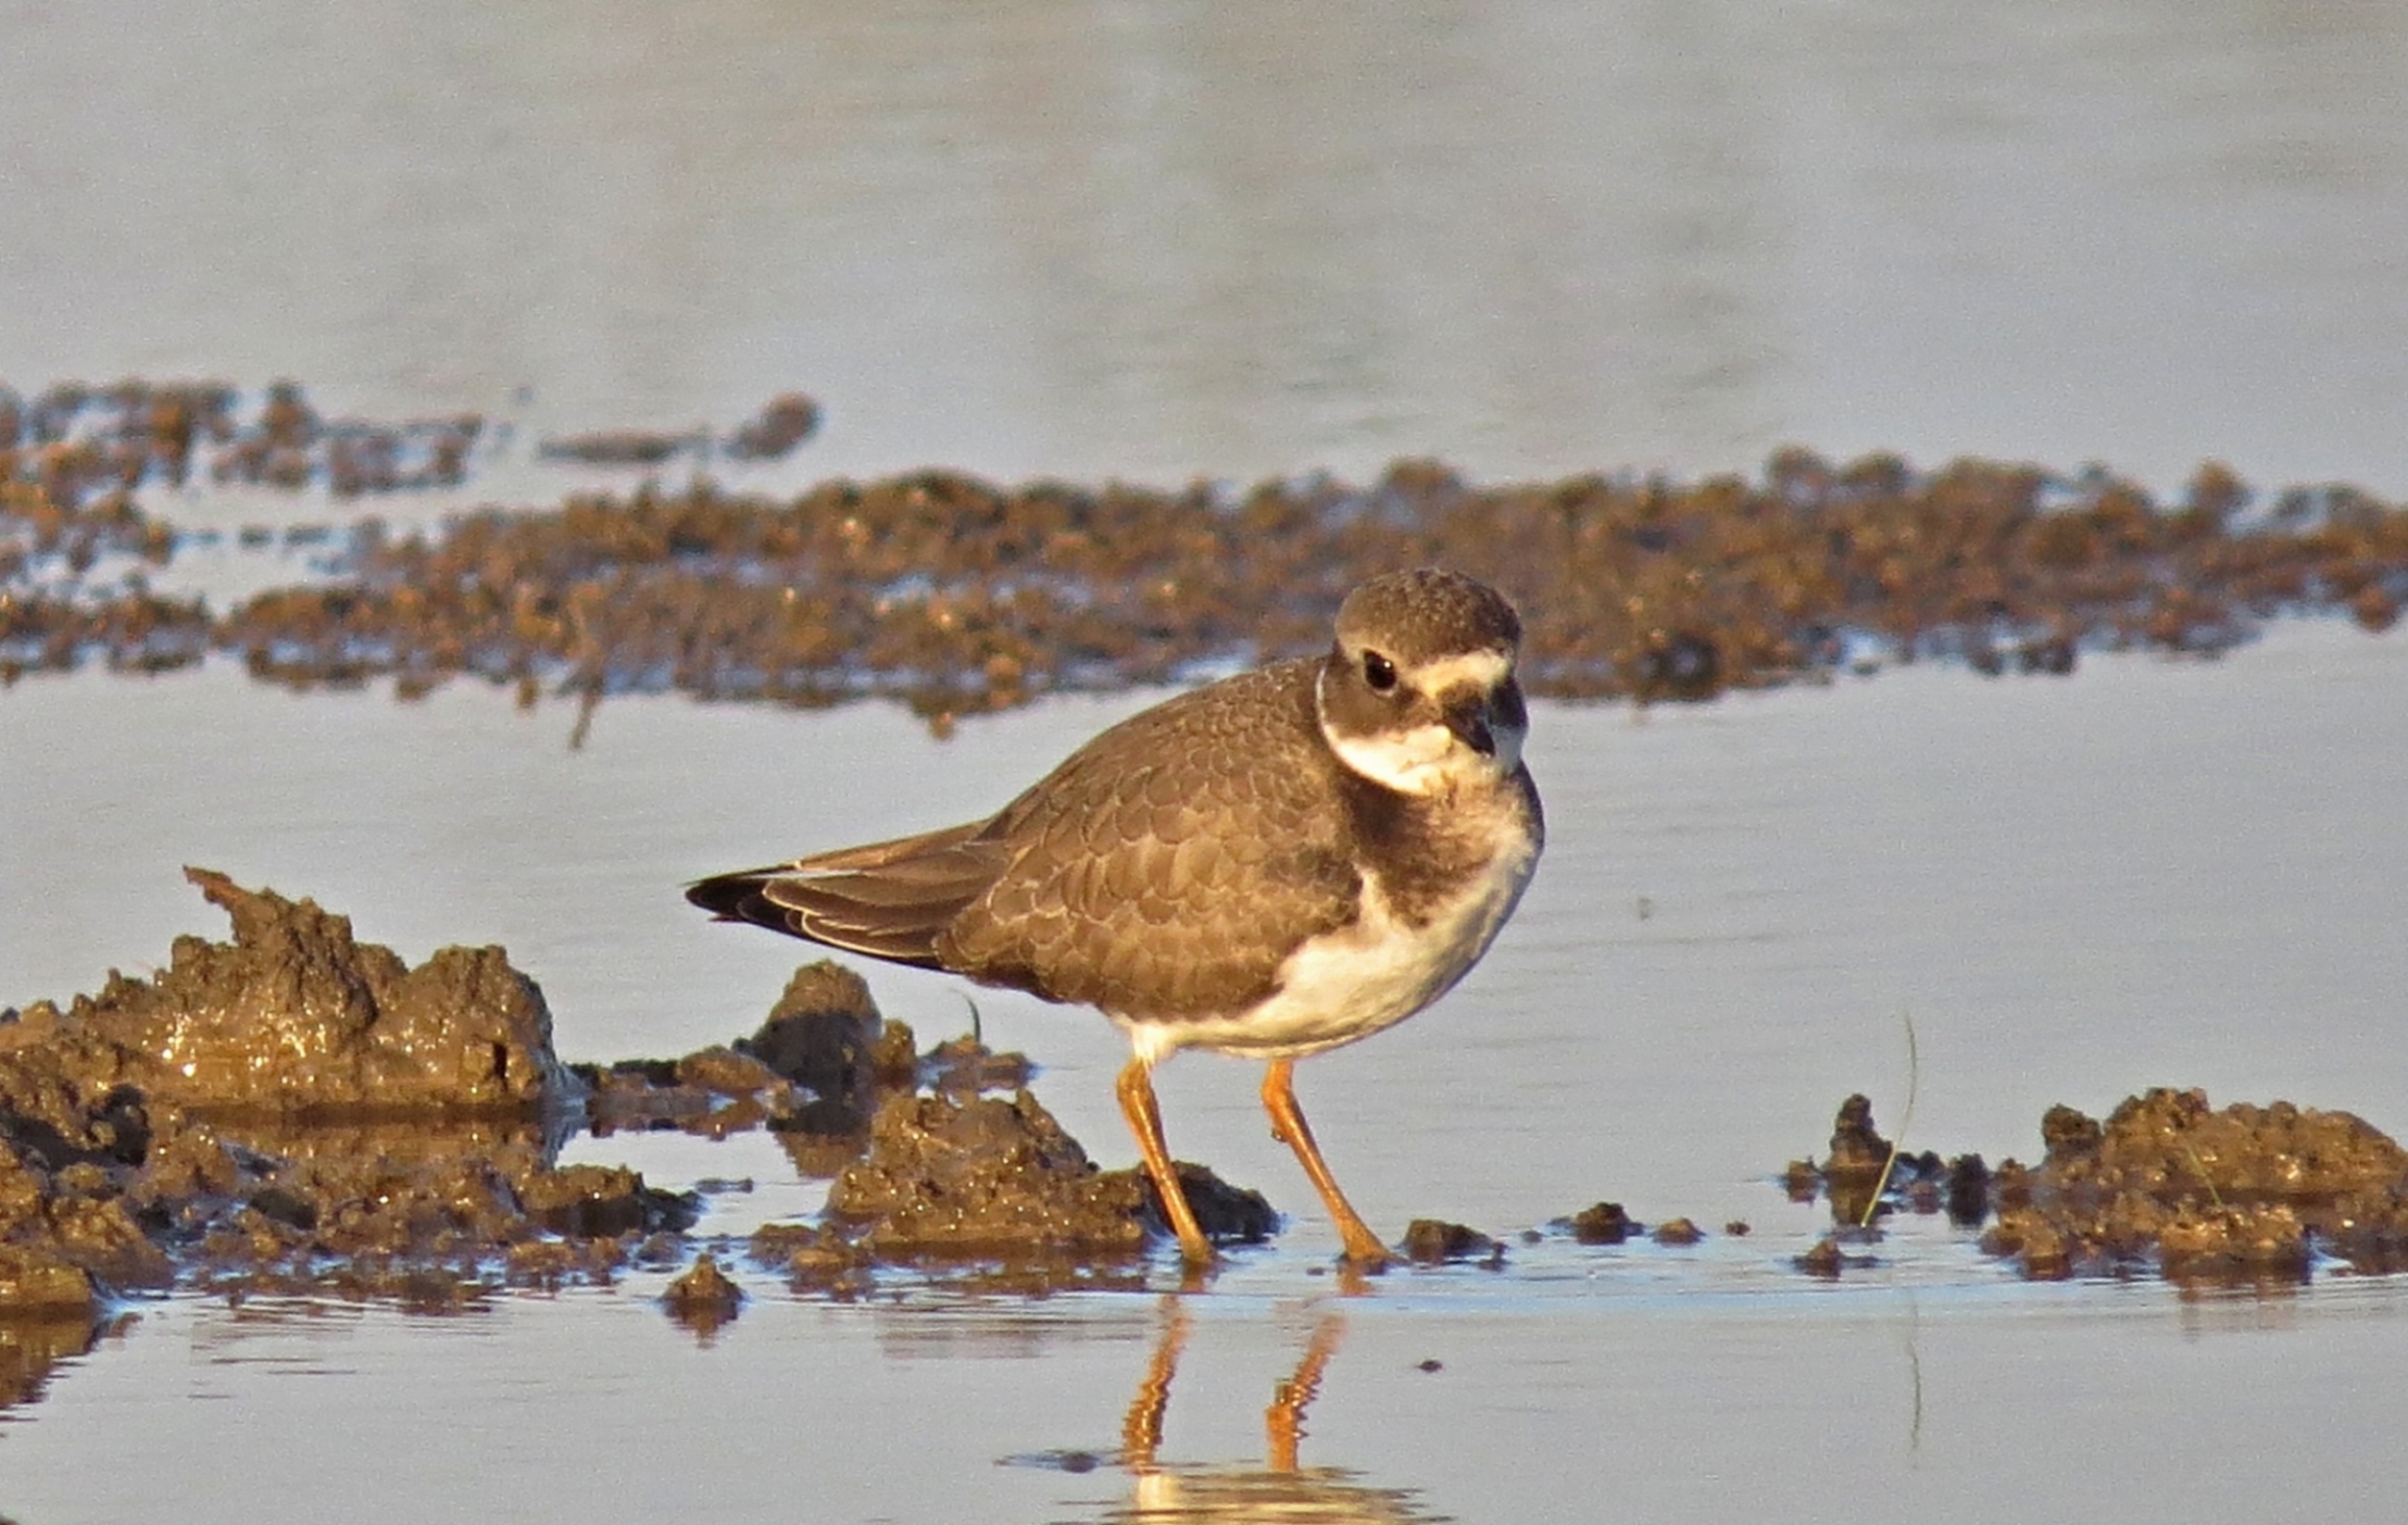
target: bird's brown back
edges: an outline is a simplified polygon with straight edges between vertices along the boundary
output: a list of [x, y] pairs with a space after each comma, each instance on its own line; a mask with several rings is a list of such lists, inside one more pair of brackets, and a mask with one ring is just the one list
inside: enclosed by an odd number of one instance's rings
[[1001, 870], [935, 940], [939, 963], [971, 977], [1134, 1018], [1236, 1015], [1273, 991], [1280, 963], [1301, 938], [1343, 925], [1354, 917], [1360, 879], [1340, 838], [1344, 820], [1328, 809], [1340, 767], [1320, 737], [1312, 693], [1318, 662], [1307, 658], [1252, 671], [1172, 699], [1102, 733], [993, 819], [973, 840], [1005, 849]]

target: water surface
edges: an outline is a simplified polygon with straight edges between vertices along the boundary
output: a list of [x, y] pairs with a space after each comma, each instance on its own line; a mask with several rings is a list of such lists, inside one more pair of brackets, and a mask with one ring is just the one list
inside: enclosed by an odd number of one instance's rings
[[[2408, 121], [2395, 107], [2408, 56], [2408, 12], [2376, 0], [2273, 9], [2243, 0], [2061, 1], [1942, 15], [1888, 1], [1326, 6], [1057, 0], [966, 13], [952, 4], [402, 5], [85, 7], [0, 4], [0, 375], [20, 386], [136, 374], [303, 378], [327, 407], [397, 416], [471, 409], [518, 418], [527, 433], [734, 421], [790, 386], [818, 393], [831, 421], [795, 472], [882, 472], [946, 463], [1000, 476], [1247, 477], [1323, 466], [1361, 477], [1398, 454], [1441, 456], [1489, 478], [1616, 468], [1744, 469], [1778, 444], [2111, 463], [2168, 487], [2213, 454], [2257, 481], [2340, 478], [2406, 492]], [[496, 491], [540, 491], [534, 474], [490, 478]]]

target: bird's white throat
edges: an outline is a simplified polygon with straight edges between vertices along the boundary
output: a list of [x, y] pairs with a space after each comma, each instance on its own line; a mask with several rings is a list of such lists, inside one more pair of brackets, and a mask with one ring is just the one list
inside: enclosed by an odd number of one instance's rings
[[[1360, 734], [1346, 733], [1329, 723], [1325, 708], [1320, 723], [1324, 737], [1341, 762], [1354, 773], [1403, 794], [1430, 795], [1478, 784], [1490, 784], [1512, 775], [1519, 763], [1527, 726], [1491, 722], [1493, 756], [1474, 749], [1446, 725], [1435, 721], [1406, 730]], [[1506, 667], [1502, 659], [1484, 652], [1449, 661], [1484, 665], [1470, 669], [1500, 681]], [[1324, 674], [1316, 678], [1316, 690], [1326, 679]]]

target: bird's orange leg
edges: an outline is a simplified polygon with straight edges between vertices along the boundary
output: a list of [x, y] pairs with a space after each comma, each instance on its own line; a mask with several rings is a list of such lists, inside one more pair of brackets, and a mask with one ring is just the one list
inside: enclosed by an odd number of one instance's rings
[[1273, 1402], [1266, 1413], [1268, 1470], [1291, 1475], [1297, 1470], [1305, 1410], [1318, 1393], [1325, 1368], [1336, 1351], [1345, 1325], [1336, 1315], [1328, 1315], [1316, 1326], [1308, 1348], [1293, 1375], [1276, 1387]]
[[1373, 1270], [1389, 1262], [1391, 1254], [1346, 1200], [1321, 1154], [1293, 1093], [1293, 1060], [1271, 1060], [1262, 1086], [1262, 1099], [1272, 1126], [1273, 1137], [1290, 1146], [1326, 1205], [1340, 1235], [1346, 1261]]
[[1162, 1438], [1169, 1390], [1189, 1330], [1189, 1316], [1177, 1297], [1165, 1297], [1166, 1316], [1164, 1327], [1151, 1358], [1148, 1372], [1124, 1418], [1122, 1464], [1142, 1474], [1156, 1471], [1156, 1457]]
[[1210, 1265], [1215, 1254], [1201, 1230], [1183, 1191], [1164, 1138], [1158, 1104], [1151, 1084], [1151, 1062], [1141, 1056], [1133, 1058], [1119, 1075], [1116, 1090], [1123, 1114], [1140, 1149], [1141, 1157], [1187, 1261], [1196, 1266]]

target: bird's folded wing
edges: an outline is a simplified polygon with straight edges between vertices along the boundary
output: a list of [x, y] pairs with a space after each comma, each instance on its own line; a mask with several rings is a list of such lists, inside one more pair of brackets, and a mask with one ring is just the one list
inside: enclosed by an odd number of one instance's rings
[[938, 962], [935, 942], [939, 934], [992, 883], [1003, 862], [999, 848], [977, 839], [983, 823], [975, 822], [923, 834], [827, 853], [768, 868], [715, 877], [688, 887], [688, 900], [723, 919], [750, 921], [846, 950], [899, 962], [933, 966]]

